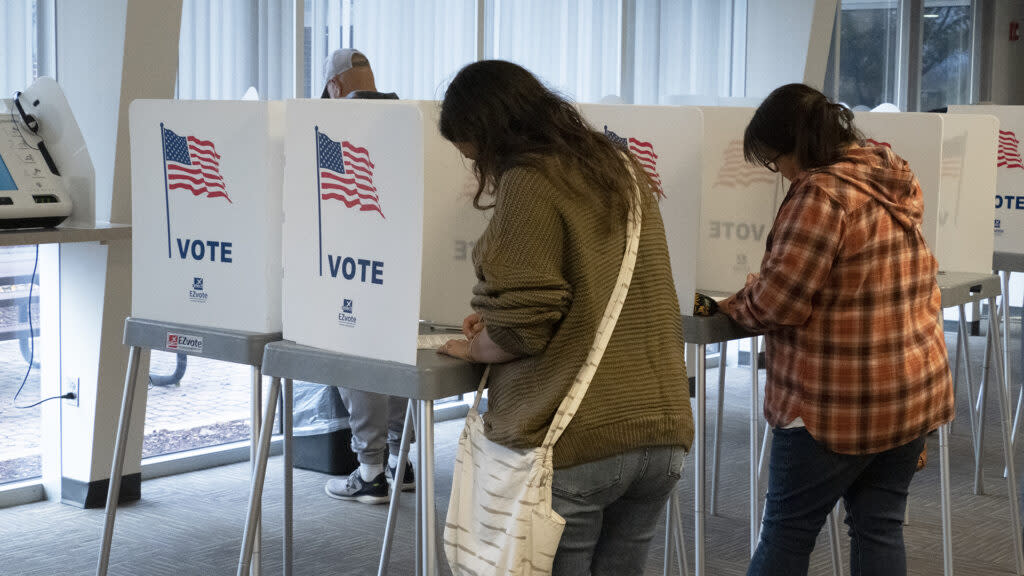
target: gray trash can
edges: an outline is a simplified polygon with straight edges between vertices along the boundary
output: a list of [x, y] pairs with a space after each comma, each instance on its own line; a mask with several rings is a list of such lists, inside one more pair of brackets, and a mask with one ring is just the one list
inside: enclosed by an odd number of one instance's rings
[[293, 465], [298, 468], [311, 470], [333, 475], [347, 475], [359, 466], [357, 457], [351, 450], [351, 432], [347, 412], [336, 387], [304, 382], [294, 382], [293, 421]]

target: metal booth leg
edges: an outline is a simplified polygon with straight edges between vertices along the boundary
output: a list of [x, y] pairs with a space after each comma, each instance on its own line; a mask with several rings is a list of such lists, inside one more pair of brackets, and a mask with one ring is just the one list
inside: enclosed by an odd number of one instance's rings
[[839, 519], [840, 505], [838, 500], [827, 518], [827, 530], [830, 547], [834, 576], [844, 576], [842, 557], [840, 539], [840, 530]]
[[941, 514], [943, 550], [943, 564], [945, 576], [953, 576], [952, 539], [951, 512], [951, 494], [949, 464], [949, 424], [943, 424], [939, 429], [939, 450]]
[[[251, 369], [251, 425], [250, 458], [250, 482], [253, 478], [256, 470], [256, 457], [261, 429], [262, 385], [261, 371], [254, 365]], [[251, 576], [259, 576], [261, 572], [261, 542], [262, 538], [261, 523], [261, 510], [256, 516], [256, 523], [254, 527], [254, 544], [252, 549]], [[276, 398], [273, 406], [276, 408]]]
[[418, 448], [419, 458], [417, 463], [418, 471], [418, 494], [422, 493], [421, 499], [422, 507], [422, 524], [421, 535], [423, 539], [423, 575], [428, 576], [436, 576], [438, 569], [437, 563], [435, 511], [434, 502], [433, 402], [432, 400], [419, 400], [419, 429]]
[[994, 316], [996, 312], [994, 297], [990, 297], [988, 301], [990, 313], [988, 330], [992, 336], [992, 342], [997, 362], [997, 368], [996, 372], [999, 380], [993, 388], [996, 392], [999, 404], [1005, 463], [1007, 468], [1007, 476], [1010, 520], [1011, 528], [1010, 532], [1013, 543], [1015, 557], [1016, 575], [1024, 574], [1024, 545], [1022, 539], [1019, 504], [1014, 463], [1014, 455], [1010, 427], [1012, 420], [1010, 401], [1006, 393], [1006, 384], [1002, 381], [1005, 373], [1001, 353], [1003, 344], [998, 321]]
[[[283, 572], [284, 576], [291, 576], [293, 572], [293, 450], [292, 446], [293, 432], [293, 380], [285, 377], [282, 390], [283, 402], [281, 414], [283, 432], [282, 449], [284, 484], [283, 511]], [[266, 424], [272, 429], [272, 424]]]
[[978, 388], [978, 393], [974, 406], [977, 429], [975, 436], [976, 465], [974, 493], [979, 496], [985, 492], [983, 483], [984, 477], [981, 464], [981, 460], [984, 448], [985, 428], [984, 424], [986, 416], [988, 392], [991, 387], [990, 371], [991, 367], [990, 361], [993, 353], [993, 335], [991, 330], [986, 330], [985, 347], [981, 372], [981, 377]]
[[674, 489], [673, 492], [666, 504], [665, 521], [665, 534], [663, 570], [663, 576], [668, 576], [673, 566], [674, 559], [673, 546], [673, 542], [675, 538], [676, 529], [673, 525], [680, 520], [673, 515], [671, 503], [672, 498], [678, 498]]
[[720, 468], [721, 438], [723, 432], [726, 365], [727, 347], [728, 341], [722, 342], [719, 356], [717, 409], [713, 440], [714, 450], [712, 454], [710, 500], [708, 512], [711, 516], [717, 516], [718, 488], [718, 473]]
[[105, 521], [100, 554], [96, 572], [97, 576], [106, 576], [109, 562], [109, 557], [123, 469], [128, 434], [140, 361], [141, 349], [132, 345], [130, 349], [121, 409], [116, 437], [105, 510]]
[[275, 411], [281, 388], [281, 382], [279, 378], [273, 378], [269, 387], [264, 419], [265, 425], [261, 429], [256, 452], [253, 461], [253, 472], [251, 482], [250, 496], [243, 536], [243, 542], [238, 565], [237, 576], [245, 576], [249, 574], [254, 555], [255, 541], [259, 531], [258, 526], [260, 521], [262, 496], [271, 441]]
[[674, 492], [670, 502], [676, 522], [675, 525], [675, 545], [676, 555], [678, 556], [681, 568], [681, 572], [683, 576], [689, 576], [689, 569], [686, 551], [684, 533], [682, 525], [682, 516], [680, 511], [680, 507], [678, 493]]
[[695, 547], [695, 576], [705, 576], [705, 520], [704, 516], [705, 484], [706, 435], [705, 431], [706, 401], [705, 387], [706, 383], [706, 360], [705, 356], [706, 344], [698, 344], [696, 356], [696, 404], [694, 412], [695, 437], [693, 442], [695, 485]]
[[395, 527], [398, 517], [400, 496], [401, 492], [400, 485], [404, 477], [404, 472], [408, 458], [409, 449], [411, 442], [411, 430], [413, 426], [414, 400], [409, 400], [407, 406], [400, 446], [399, 458], [396, 469], [396, 477], [394, 485], [399, 488], [392, 491], [391, 499], [386, 523], [384, 539], [378, 570], [378, 576], [386, 576], [389, 562]]
[[759, 512], [760, 510], [758, 452], [759, 447], [758, 436], [760, 425], [760, 416], [758, 412], [759, 400], [758, 355], [758, 337], [754, 335], [751, 339], [750, 365], [751, 369], [751, 398], [749, 420], [749, 484], [750, 496], [749, 500], [750, 532], [750, 555], [752, 558], [758, 545], [760, 523]]
[[674, 488], [666, 504], [666, 528], [663, 576], [668, 576], [673, 569], [675, 560], [678, 559], [679, 570], [675, 573], [681, 576], [689, 576], [685, 544], [682, 527], [682, 517], [680, 513], [678, 491]]

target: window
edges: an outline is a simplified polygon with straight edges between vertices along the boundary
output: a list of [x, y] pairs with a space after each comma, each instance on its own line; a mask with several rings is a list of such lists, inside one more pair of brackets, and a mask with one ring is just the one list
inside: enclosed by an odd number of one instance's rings
[[[178, 97], [184, 99], [240, 99], [253, 86], [263, 99], [279, 99], [294, 96], [293, 3], [276, 0], [184, 0], [179, 45]], [[249, 367], [200, 358], [152, 351], [148, 401], [142, 454], [144, 458], [246, 440], [250, 433], [251, 376]]]
[[[39, 335], [39, 283], [38, 272], [34, 278], [35, 246], [0, 247], [0, 437], [4, 438], [0, 452], [0, 483], [17, 481], [41, 476], [40, 434], [41, 426], [41, 407], [23, 408], [40, 400], [40, 359], [37, 339], [33, 337]], [[20, 388], [20, 392], [15, 403], [15, 395]], [[32, 361], [31, 371], [28, 362], [31, 357]]]
[[0, 4], [0, 53], [3, 57], [0, 63], [0, 97], [8, 98], [16, 91], [28, 86], [38, 75], [38, 57], [36, 15], [36, 0], [7, 0]]
[[972, 0], [925, 0], [921, 2], [906, 0], [842, 0], [833, 37], [832, 51], [825, 83], [826, 92], [855, 109], [870, 109], [884, 102], [894, 104], [907, 111], [930, 111], [954, 104], [970, 103], [974, 91], [971, 66], [974, 25]]
[[940, 108], [952, 104], [970, 104], [971, 64], [971, 6], [969, 0], [926, 0], [922, 17], [923, 37], [921, 56], [921, 110], [925, 111]]
[[701, 95], [705, 104], [720, 96], [742, 96], [742, 85], [733, 88], [734, 13], [745, 14], [745, 0], [641, 0], [625, 3], [620, 0], [427, 0], [411, 3], [394, 0], [305, 0], [306, 36], [305, 40], [306, 96], [318, 97], [323, 88], [323, 61], [332, 50], [351, 46], [364, 52], [372, 62], [379, 90], [397, 92], [401, 98], [441, 100], [446, 83], [461, 67], [480, 58], [499, 58], [519, 63], [533, 72], [552, 88], [580, 102], [616, 101], [656, 104], [692, 103]]
[[[0, 439], [0, 484], [41, 476], [40, 432], [41, 428], [41, 407], [15, 409], [15, 395], [24, 382], [16, 402], [17, 406], [27, 406], [40, 400], [39, 349], [36, 345], [39, 332], [39, 272], [33, 277], [35, 246], [0, 247]], [[0, 98], [10, 98], [15, 92], [28, 86], [43, 72], [52, 70], [52, 66], [44, 56], [53, 52], [46, 43], [51, 36], [52, 24], [41, 17], [37, 0], [8, 0], [0, 4]]]
[[838, 100], [855, 109], [871, 109], [884, 102], [895, 103], [897, 98], [900, 22], [898, 16], [898, 0], [879, 1], [844, 0], [839, 18], [839, 40], [838, 57], [839, 63]]

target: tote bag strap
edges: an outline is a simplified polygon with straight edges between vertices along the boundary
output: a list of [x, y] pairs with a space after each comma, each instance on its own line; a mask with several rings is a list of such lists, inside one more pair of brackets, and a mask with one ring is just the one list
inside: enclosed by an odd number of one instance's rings
[[629, 210], [625, 253], [615, 286], [596, 333], [594, 342], [567, 395], [560, 404], [542, 445], [550, 456], [552, 448], [573, 418], [585, 395], [604, 353], [624, 304], [632, 278], [638, 251], [642, 215], [639, 200], [633, 200]]

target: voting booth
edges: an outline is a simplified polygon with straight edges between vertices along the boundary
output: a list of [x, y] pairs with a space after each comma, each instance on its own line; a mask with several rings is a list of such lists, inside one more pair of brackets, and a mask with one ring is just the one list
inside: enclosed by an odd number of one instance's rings
[[288, 100], [286, 108], [283, 251], [283, 336], [295, 343], [347, 354], [415, 365], [421, 285], [424, 200], [424, 118], [417, 103], [394, 101], [350, 101]]
[[[441, 136], [438, 127], [441, 103], [432, 101], [416, 102], [423, 121], [424, 194], [422, 255], [423, 261], [420, 300], [420, 319], [433, 324], [460, 327], [464, 318], [471, 312], [472, 288], [477, 282], [472, 260], [472, 252], [477, 240], [484, 232], [493, 211], [481, 211], [472, 206], [477, 189], [477, 179], [472, 169], [472, 162], [464, 158], [455, 147]], [[484, 206], [493, 202], [493, 196], [485, 196], [482, 200]]]
[[997, 188], [997, 171], [991, 160], [996, 154], [996, 136], [998, 132], [998, 121], [992, 115], [941, 115], [943, 126], [943, 147], [940, 171], [940, 196], [938, 206], [937, 234], [935, 247], [936, 255], [943, 270], [952, 271], [986, 273], [991, 272], [991, 263], [979, 255], [991, 254], [995, 246], [992, 225], [995, 213], [991, 200]]
[[766, 240], [778, 209], [786, 193], [781, 176], [759, 165], [746, 162], [743, 153], [743, 134], [754, 114], [755, 108], [703, 107], [702, 111], [704, 124], [703, 138], [701, 222], [697, 274], [697, 288], [714, 293], [733, 293], [744, 286], [747, 274], [758, 272], [765, 250]]
[[948, 271], [987, 273], [991, 271], [991, 261], [978, 255], [992, 253], [992, 235], [988, 233], [992, 222], [991, 196], [995, 181], [991, 162], [991, 140], [996, 126], [992, 119], [974, 116], [952, 117], [926, 113], [910, 113], [858, 112], [854, 122], [871, 144], [889, 147], [908, 162], [922, 188], [924, 201], [923, 234], [939, 263], [940, 269]]
[[[281, 331], [281, 207], [283, 156], [283, 102], [137, 100], [129, 107], [132, 157], [133, 281], [132, 316], [189, 325], [264, 333]], [[191, 352], [189, 341], [170, 346], [183, 352]]]
[[1013, 254], [1024, 254], [1024, 165], [1021, 142], [1024, 138], [1024, 106], [969, 105], [971, 106], [949, 106], [949, 118], [955, 118], [962, 114], [983, 114], [995, 117], [998, 123], [997, 132], [993, 143], [996, 151], [987, 160], [996, 166], [997, 181], [994, 202], [995, 215], [993, 220], [994, 244], [995, 251]]
[[701, 139], [703, 131], [702, 110], [692, 107], [624, 106], [580, 104], [579, 109], [592, 128], [602, 132], [611, 140], [633, 154], [656, 183], [663, 195], [659, 203], [667, 240], [675, 284], [682, 314], [692, 316], [694, 295], [696, 288], [697, 255], [701, 208]]

